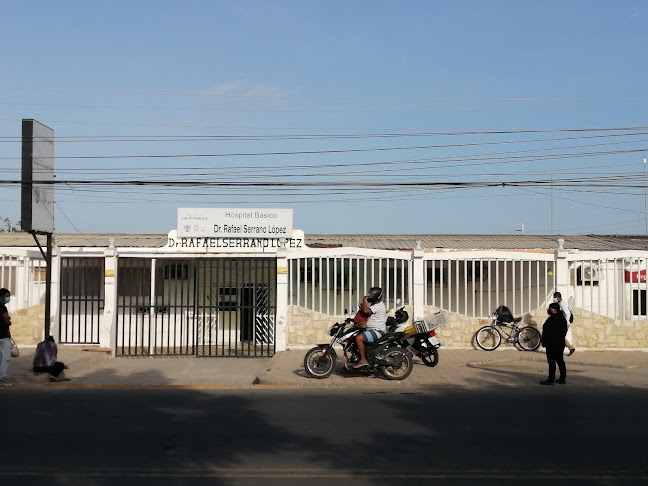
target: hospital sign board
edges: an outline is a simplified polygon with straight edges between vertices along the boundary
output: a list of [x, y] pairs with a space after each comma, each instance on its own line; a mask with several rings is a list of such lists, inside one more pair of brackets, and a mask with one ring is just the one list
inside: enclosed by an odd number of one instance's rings
[[291, 238], [293, 229], [293, 209], [241, 208], [178, 208], [177, 219], [177, 237], [253, 238], [268, 239]]

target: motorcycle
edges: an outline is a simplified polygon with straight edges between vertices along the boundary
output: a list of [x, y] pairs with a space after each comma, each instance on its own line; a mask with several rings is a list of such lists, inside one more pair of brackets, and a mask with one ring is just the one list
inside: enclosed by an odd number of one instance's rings
[[[355, 340], [356, 336], [366, 329], [357, 326], [351, 318], [347, 318], [343, 322], [334, 324], [330, 329], [329, 333], [332, 338], [330, 344], [319, 344], [308, 351], [304, 358], [304, 367], [309, 376], [319, 379], [328, 378], [335, 368], [338, 357], [333, 345], [337, 343], [342, 346], [344, 357], [344, 365], [347, 370], [353, 370], [355, 364], [359, 362], [360, 356]], [[403, 331], [388, 332], [374, 343], [365, 343], [365, 353], [370, 366], [360, 369], [365, 371], [380, 371], [388, 380], [403, 380], [411, 374], [413, 366], [412, 354], [400, 345], [405, 335]]]
[[421, 361], [428, 367], [435, 367], [439, 361], [439, 355], [438, 350], [442, 344], [436, 336], [436, 329], [448, 323], [445, 313], [442, 310], [434, 314], [415, 321], [410, 326], [406, 322], [408, 318], [407, 311], [402, 307], [396, 311], [394, 318], [388, 318], [387, 326], [389, 331], [396, 332], [403, 332], [405, 335], [400, 344], [422, 360]]

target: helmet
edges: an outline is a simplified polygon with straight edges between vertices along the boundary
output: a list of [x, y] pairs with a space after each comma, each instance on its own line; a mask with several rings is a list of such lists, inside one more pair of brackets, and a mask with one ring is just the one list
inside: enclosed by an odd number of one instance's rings
[[406, 322], [409, 318], [408, 312], [401, 308], [402, 309], [397, 309], [395, 313], [395, 319], [398, 324], [400, 324]]
[[368, 294], [368, 301], [373, 304], [377, 303], [381, 301], [383, 296], [383, 292], [381, 288], [379, 287], [373, 287], [368, 290], [367, 296]]

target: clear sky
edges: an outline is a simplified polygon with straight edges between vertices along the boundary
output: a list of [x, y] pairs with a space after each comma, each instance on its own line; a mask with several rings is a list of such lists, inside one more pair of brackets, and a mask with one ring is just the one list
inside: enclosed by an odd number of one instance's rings
[[0, 2], [0, 218], [20, 220], [19, 182], [21, 118], [34, 118], [55, 130], [56, 233], [94, 232], [165, 233], [175, 228], [177, 207], [293, 207], [294, 227], [312, 233], [519, 233], [523, 226], [527, 233], [648, 233], [644, 158], [648, 153], [648, 2], [641, 0], [587, 0], [319, 1], [65, 1]]

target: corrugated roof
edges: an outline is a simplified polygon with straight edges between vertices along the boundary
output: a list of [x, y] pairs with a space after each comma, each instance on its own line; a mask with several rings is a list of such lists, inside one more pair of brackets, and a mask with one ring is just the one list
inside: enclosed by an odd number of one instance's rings
[[600, 251], [625, 250], [648, 250], [648, 236], [640, 235], [543, 235], [449, 234], [430, 235], [422, 234], [411, 234], [409, 235], [306, 235], [306, 244], [311, 247], [326, 246], [342, 246], [365, 247], [380, 249], [411, 249], [417, 246], [417, 241], [421, 241], [421, 247], [427, 249], [441, 248], [446, 249], [513, 249], [538, 250], [557, 249], [559, 237], [565, 240], [563, 246], [567, 249], [574, 249]]
[[[168, 238], [166, 234], [119, 234], [115, 233], [99, 234], [80, 234], [54, 234], [55, 244], [60, 247], [109, 247], [111, 239], [114, 239], [114, 247], [120, 247], [147, 248], [155, 248], [167, 246]], [[16, 233], [0, 233], [0, 247], [26, 247], [37, 246], [32, 236], [27, 233], [18, 232]], [[38, 235], [39, 240], [43, 246], [46, 244], [46, 236]]]
[[[417, 246], [417, 241], [421, 241], [421, 247], [428, 249], [440, 248], [447, 249], [502, 249], [545, 250], [557, 248], [559, 238], [565, 239], [564, 248], [597, 251], [628, 250], [648, 250], [648, 236], [642, 235], [569, 235], [473, 234], [401, 234], [339, 234], [335, 235], [307, 234], [304, 239], [308, 247], [351, 247], [385, 249], [411, 249]], [[108, 247], [110, 240], [114, 238], [114, 247], [148, 248], [159, 248], [167, 245], [167, 234], [128, 234], [108, 233], [106, 234], [55, 234], [55, 242], [60, 247]], [[32, 236], [27, 233], [0, 233], [0, 247], [32, 247], [36, 246]], [[45, 245], [45, 236], [39, 236], [42, 245]]]

